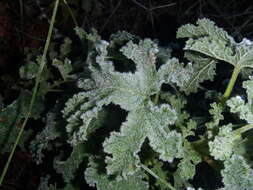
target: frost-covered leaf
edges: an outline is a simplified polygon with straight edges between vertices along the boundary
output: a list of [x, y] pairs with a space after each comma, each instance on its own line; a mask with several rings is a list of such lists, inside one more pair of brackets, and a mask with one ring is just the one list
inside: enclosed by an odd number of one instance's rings
[[167, 62], [161, 66], [159, 70], [158, 71], [159, 81], [161, 84], [164, 83], [175, 84], [180, 87], [183, 87], [186, 82], [190, 80], [190, 72], [192, 71], [185, 68], [184, 69], [184, 64], [179, 62], [176, 58], [172, 58], [172, 59], [167, 60]]
[[107, 170], [109, 174], [113, 174], [118, 173], [124, 177], [127, 175], [131, 175], [138, 170], [137, 166], [139, 162], [139, 158], [137, 154], [140, 150], [141, 146], [144, 141], [146, 137], [150, 140], [150, 145], [156, 152], [160, 153], [159, 158], [163, 160], [171, 162], [175, 158], [180, 158], [182, 155], [182, 139], [181, 134], [174, 131], [169, 131], [168, 125], [174, 123], [176, 119], [176, 113], [171, 107], [167, 105], [163, 105], [159, 106], [150, 105], [150, 108], [141, 108], [135, 111], [131, 111], [128, 116], [126, 121], [121, 127], [121, 131], [117, 133], [113, 132], [110, 137], [110, 138], [105, 141], [104, 146], [104, 151], [107, 153], [112, 154], [112, 157], [107, 157]]
[[117, 48], [117, 46], [120, 46], [129, 41], [139, 40], [139, 37], [136, 36], [125, 31], [119, 31], [115, 33], [110, 36], [110, 48]]
[[39, 186], [38, 186], [37, 190], [79, 190], [79, 188], [75, 187], [73, 184], [69, 183], [63, 188], [60, 188], [60, 189], [55, 186], [57, 185], [50, 184], [49, 180], [50, 178], [50, 176], [48, 175], [45, 177], [41, 177]]
[[94, 30], [93, 28], [92, 33], [89, 34], [84, 31], [85, 30], [80, 27], [75, 27], [74, 29], [76, 33], [81, 40], [88, 40], [92, 42], [96, 42], [100, 40], [101, 40], [101, 38], [98, 34], [96, 30]]
[[192, 147], [190, 143], [186, 140], [184, 142], [183, 155], [184, 153], [183, 158], [180, 162], [178, 166], [178, 169], [176, 173], [179, 174], [176, 176], [180, 176], [181, 180], [186, 181], [193, 178], [195, 174], [195, 169], [196, 165], [202, 161], [200, 156]]
[[204, 18], [197, 21], [197, 26], [190, 24], [185, 25], [179, 28], [177, 35], [178, 38], [189, 38], [186, 43], [185, 50], [189, 50], [192, 51], [197, 52], [201, 55], [207, 56], [216, 60], [219, 60], [227, 62], [235, 66], [238, 65], [241, 67], [253, 67], [252, 61], [253, 59], [253, 44], [250, 40], [246, 39], [239, 43], [236, 43], [232, 37], [228, 35], [228, 33], [222, 29], [216, 26], [214, 22], [213, 22], [208, 19]]
[[108, 174], [113, 174], [118, 173], [124, 177], [134, 174], [138, 170], [137, 166], [139, 163], [138, 151], [139, 153], [141, 146], [145, 139], [146, 135], [144, 119], [146, 113], [141, 109], [139, 110], [133, 111], [128, 114], [127, 121], [122, 124], [120, 132], [115, 132], [111, 133], [110, 138], [104, 142], [104, 151], [107, 153], [112, 154], [112, 157], [107, 157], [106, 161], [108, 165], [107, 168]]
[[56, 67], [59, 71], [60, 72], [62, 77], [65, 81], [70, 78], [73, 78], [73, 76], [69, 74], [71, 73], [73, 68], [72, 69], [71, 61], [69, 59], [65, 58], [64, 62], [61, 61], [57, 59], [54, 59], [52, 65]]
[[245, 101], [239, 96], [235, 96], [237, 97], [234, 97], [227, 101], [227, 105], [229, 106], [232, 113], [239, 113], [240, 118], [247, 121], [249, 123], [253, 123], [253, 116], [252, 112], [251, 107], [249, 104], [245, 103]]
[[[10, 151], [10, 149], [12, 145], [15, 141], [16, 139], [22, 123], [22, 119], [25, 118], [28, 113], [30, 103], [31, 99], [31, 93], [27, 91], [22, 91], [18, 99], [6, 107], [0, 110], [0, 132], [1, 136], [0, 141], [1, 152], [5, 152]], [[31, 117], [35, 119], [38, 119], [40, 115], [44, 108], [44, 106], [40, 97], [37, 97], [37, 99], [34, 104], [30, 116]], [[20, 142], [20, 146], [23, 148], [25, 138]]]
[[114, 178], [107, 175], [101, 171], [100, 166], [96, 161], [94, 158], [90, 158], [89, 164], [88, 167], [85, 172], [85, 177], [86, 181], [90, 186], [94, 187], [98, 190], [148, 190], [149, 188], [148, 183], [143, 180], [144, 176], [144, 175], [141, 171], [137, 173], [132, 176], [130, 176], [126, 179], [125, 179], [118, 181]]
[[[221, 104], [217, 104], [216, 102], [211, 104], [210, 103], [211, 109], [209, 110], [209, 114], [210, 113], [212, 117], [212, 121], [211, 121], [207, 123], [206, 124], [207, 128], [213, 130], [213, 129], [218, 127], [220, 122], [220, 121], [224, 119], [224, 115], [223, 117], [222, 113], [224, 110], [224, 106]], [[211, 136], [210, 137], [211, 139]]]
[[185, 55], [186, 58], [190, 61], [185, 68], [188, 72], [188, 78], [183, 84], [180, 89], [186, 93], [187, 94], [198, 92], [197, 91], [200, 87], [201, 89], [201, 83], [207, 80], [213, 81], [214, 77], [216, 73], [215, 71], [216, 69], [216, 61], [212, 59], [207, 57], [201, 56], [198, 54], [191, 52], [186, 52]]
[[[169, 172], [164, 169], [163, 167], [163, 163], [161, 161], [155, 160], [156, 161], [152, 162], [151, 168], [152, 166], [152, 172], [154, 172], [159, 178], [164, 180], [167, 181]], [[155, 183], [155, 186], [162, 190], [167, 190], [168, 188], [168, 186], [164, 184], [164, 183], [157, 179]]]
[[231, 124], [224, 126], [220, 127], [219, 133], [218, 134], [215, 138], [214, 140], [209, 142], [210, 154], [217, 160], [222, 160], [222, 161], [226, 160], [233, 154], [234, 150], [235, 147], [238, 141], [239, 139], [240, 141], [240, 135], [232, 131], [232, 124]]
[[158, 72], [158, 74], [160, 78], [161, 83], [164, 83], [175, 84], [179, 87], [181, 91], [183, 91], [187, 94], [198, 92], [196, 91], [200, 88], [201, 88], [200, 84], [206, 80], [213, 80], [215, 73], [216, 65], [216, 61], [211, 59], [207, 57], [199, 56], [201, 55], [191, 52], [186, 52], [185, 56], [190, 62], [185, 66], [176, 59], [174, 58], [167, 60], [167, 62], [161, 66]]
[[[35, 79], [39, 70], [39, 65], [41, 62], [42, 57], [40, 56], [39, 55], [36, 59], [36, 62], [32, 61], [29, 60], [25, 65], [20, 67], [19, 72], [19, 74], [21, 78], [26, 80]], [[52, 74], [49, 69], [45, 66], [42, 73], [41, 72], [40, 81], [47, 81], [52, 75]]]
[[62, 174], [63, 178], [66, 183], [68, 183], [75, 177], [75, 173], [79, 167], [79, 166], [84, 159], [87, 155], [85, 146], [83, 144], [79, 144], [75, 146], [74, 146], [71, 154], [67, 160], [66, 161], [62, 161], [57, 158], [54, 161], [54, 167], [57, 173]]
[[232, 157], [224, 162], [225, 170], [224, 168], [221, 172], [223, 178], [222, 180], [225, 187], [221, 189], [224, 190], [252, 190], [253, 188], [253, 182], [252, 178], [253, 174], [253, 171], [249, 164], [247, 164], [245, 159], [242, 156], [234, 154]]
[[[89, 60], [90, 64], [89, 67], [91, 71], [91, 77], [93, 81], [93, 88], [89, 91], [77, 94], [67, 102], [63, 113], [68, 122], [67, 131], [74, 137], [70, 140], [73, 145], [81, 141], [86, 140], [86, 131], [89, 127], [90, 123], [98, 117], [98, 113], [102, 110], [103, 106], [112, 103], [119, 105], [124, 109], [129, 111], [136, 109], [140, 106], [152, 95], [156, 93], [159, 89], [154, 62], [151, 63], [147, 52], [155, 51], [152, 49], [154, 45], [152, 41], [148, 40], [146, 41], [141, 41], [139, 46], [136, 45], [130, 42], [122, 51], [125, 55], [134, 60], [137, 59], [136, 54], [131, 58], [131, 49], [133, 45], [143, 56], [148, 56], [145, 60], [144, 57], [141, 62], [137, 63], [139, 67], [135, 73], [120, 73], [115, 71], [112, 63], [107, 60], [107, 48], [109, 44], [103, 40], [97, 43], [95, 48], [98, 53], [94, 61], [91, 56]], [[76, 131], [76, 126], [82, 127]]]
[[230, 111], [233, 113], [238, 113], [241, 119], [245, 120], [249, 123], [253, 123], [253, 85], [253, 77], [251, 77], [250, 80], [246, 81], [243, 82], [243, 88], [245, 88], [246, 89], [248, 102], [246, 103], [244, 99], [240, 96], [237, 96], [232, 98], [227, 101], [227, 105], [230, 107]]
[[29, 62], [29, 63], [25, 65], [20, 67], [19, 72], [21, 78], [24, 79], [31, 79], [35, 78], [38, 72], [39, 68], [39, 66], [34, 62]]
[[190, 38], [186, 43], [185, 50], [189, 50], [197, 52], [216, 59], [221, 60], [228, 62], [232, 64], [235, 64], [234, 50], [233, 48], [235, 45], [233, 38], [228, 35], [224, 30], [216, 26], [214, 22], [213, 22], [208, 19], [199, 19], [197, 22], [197, 26], [190, 24], [185, 25], [179, 28], [177, 33], [177, 37], [180, 38]]
[[44, 156], [43, 151], [44, 150], [50, 150], [50, 142], [54, 140], [61, 135], [57, 130], [56, 123], [56, 114], [51, 112], [50, 111], [47, 115], [46, 120], [46, 125], [42, 132], [41, 132], [38, 134], [36, 136], [30, 144], [30, 149], [32, 153], [33, 158], [36, 162], [38, 164], [42, 163], [42, 160]]

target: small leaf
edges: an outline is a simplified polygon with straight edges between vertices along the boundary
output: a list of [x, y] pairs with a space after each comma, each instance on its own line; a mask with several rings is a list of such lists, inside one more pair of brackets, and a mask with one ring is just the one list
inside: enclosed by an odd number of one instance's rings
[[85, 172], [85, 178], [88, 184], [93, 187], [96, 187], [97, 190], [148, 190], [149, 188], [148, 184], [144, 180], [143, 181], [144, 175], [141, 171], [125, 179], [123, 179], [119, 181], [99, 171], [99, 164], [93, 159], [95, 158], [90, 158], [89, 165]]

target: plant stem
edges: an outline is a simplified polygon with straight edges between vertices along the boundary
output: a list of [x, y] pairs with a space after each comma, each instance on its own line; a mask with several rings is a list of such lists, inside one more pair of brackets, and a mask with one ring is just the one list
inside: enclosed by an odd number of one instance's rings
[[235, 130], [234, 132], [241, 134], [249, 130], [253, 129], [253, 124], [249, 124], [247, 125], [246, 125], [240, 128]]
[[163, 179], [161, 178], [157, 175], [151, 170], [143, 164], [141, 163], [140, 162], [140, 167], [150, 174], [152, 176], [163, 183], [165, 185], [172, 190], [176, 190], [172, 185]]
[[221, 102], [223, 104], [227, 101], [232, 91], [238, 76], [240, 72], [241, 68], [239, 65], [236, 65], [233, 71], [232, 76], [226, 89], [225, 93], [223, 95]]
[[66, 0], [63, 0], [64, 3], [71, 16], [73, 21], [75, 25], [76, 28], [78, 25], [77, 21], [73, 13]]
[[40, 67], [36, 77], [36, 81], [35, 86], [33, 90], [32, 98], [29, 105], [28, 112], [23, 123], [22, 124], [21, 128], [14, 144], [10, 154], [6, 163], [3, 171], [0, 178], [0, 186], [2, 185], [4, 178], [8, 170], [10, 163], [15, 152], [17, 146], [21, 138], [24, 131], [24, 129], [29, 118], [31, 114], [34, 103], [35, 102], [38, 89], [40, 81], [41, 74], [46, 63], [46, 57], [48, 50], [52, 34], [54, 24], [58, 8], [59, 4], [59, 0], [56, 0], [53, 12], [47, 37], [46, 43], [44, 47], [42, 58], [40, 63]]
[[157, 105], [158, 104], [160, 95], [160, 91], [156, 93], [154, 100], [154, 104]]

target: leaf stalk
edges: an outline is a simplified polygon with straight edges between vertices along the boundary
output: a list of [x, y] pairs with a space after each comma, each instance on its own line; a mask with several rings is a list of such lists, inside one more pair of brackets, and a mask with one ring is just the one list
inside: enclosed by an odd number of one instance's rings
[[239, 74], [241, 69], [240, 65], [236, 65], [234, 68], [231, 79], [230, 80], [225, 92], [223, 95], [221, 102], [223, 104], [228, 100], [230, 96], [234, 86]]

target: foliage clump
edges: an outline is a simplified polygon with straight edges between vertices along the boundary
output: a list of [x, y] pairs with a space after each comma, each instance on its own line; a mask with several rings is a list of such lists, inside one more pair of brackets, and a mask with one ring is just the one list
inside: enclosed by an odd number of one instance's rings
[[[87, 53], [82, 72], [74, 72], [75, 64], [66, 57], [71, 51], [71, 40], [66, 38], [58, 53], [54, 51], [51, 61], [53, 68], [57, 70], [62, 79], [52, 82], [51, 68], [47, 68], [41, 80], [42, 84], [40, 94], [41, 101], [45, 98], [45, 94], [55, 87], [62, 87], [61, 84], [75, 82], [77, 86], [74, 94], [65, 101], [60, 100], [44, 119], [45, 127], [30, 143], [30, 149], [36, 162], [41, 165], [46, 158], [45, 154], [54, 152], [53, 167], [57, 173], [61, 175], [65, 185], [64, 189], [80, 189], [82, 183], [79, 179], [85, 180], [91, 186], [99, 190], [158, 189], [163, 190], [167, 189], [178, 190], [200, 188], [209, 188], [204, 186], [194, 186], [194, 178], [198, 172], [197, 168], [200, 163], [206, 162], [215, 173], [222, 184], [215, 189], [240, 189], [253, 190], [252, 178], [253, 174], [250, 150], [252, 146], [252, 136], [249, 130], [253, 128], [253, 112], [252, 108], [253, 88], [252, 76], [243, 82], [243, 87], [237, 96], [230, 98], [231, 93], [239, 74], [246, 69], [252, 69], [253, 51], [253, 43], [245, 38], [241, 43], [236, 43], [231, 36], [208, 19], [199, 19], [196, 25], [188, 24], [180, 27], [177, 34], [177, 38], [187, 38], [185, 49], [186, 63], [182, 63], [176, 58], [171, 56], [170, 52], [150, 39], [142, 39], [126, 32], [119, 32], [111, 36], [109, 41], [102, 40], [95, 30], [88, 35], [82, 28], [74, 28], [82, 43], [86, 45]], [[9, 122], [7, 127], [0, 122], [0, 129], [7, 145], [13, 143], [12, 139], [16, 132], [10, 133], [5, 131], [25, 114], [25, 100], [30, 97], [21, 95], [20, 99], [0, 111], [0, 119], [7, 116]], [[206, 89], [204, 82], [215, 81], [217, 65], [230, 63], [234, 68], [230, 81], [223, 96], [214, 89]], [[27, 80], [33, 80], [38, 68], [36, 64], [31, 63], [19, 69], [21, 77]], [[48, 176], [42, 180], [39, 189], [62, 189], [50, 184]], [[35, 106], [32, 116], [37, 120], [42, 111]], [[122, 118], [114, 112], [109, 111], [113, 109], [119, 109], [127, 116]], [[200, 102], [206, 112], [199, 116], [198, 106]], [[206, 97], [200, 100], [193, 97], [204, 92]]]

